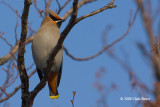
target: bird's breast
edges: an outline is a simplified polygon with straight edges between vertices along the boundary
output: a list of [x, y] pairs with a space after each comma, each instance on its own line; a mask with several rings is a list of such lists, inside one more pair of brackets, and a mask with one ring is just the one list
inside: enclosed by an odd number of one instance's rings
[[[60, 36], [60, 33], [58, 28], [57, 27], [47, 26], [49, 27], [45, 26], [45, 27], [42, 26], [35, 35], [35, 37], [32, 43], [32, 53], [34, 61], [37, 67], [42, 71], [43, 71], [46, 66], [46, 62], [48, 58], [49, 55], [56, 45]], [[62, 62], [63, 50], [64, 49], [61, 49], [56, 56], [54, 61], [54, 65], [52, 67], [52, 71], [57, 71], [57, 68], [58, 70]]]

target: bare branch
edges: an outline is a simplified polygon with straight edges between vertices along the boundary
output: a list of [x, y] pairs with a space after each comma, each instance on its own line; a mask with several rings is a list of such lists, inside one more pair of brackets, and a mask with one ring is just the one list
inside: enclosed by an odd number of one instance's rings
[[60, 12], [68, 3], [72, 0], [67, 0], [64, 5], [60, 8]]
[[56, 0], [56, 1], [59, 9], [57, 13], [58, 15], [61, 7], [60, 4], [58, 0]]
[[[97, 0], [81, 0], [78, 4], [78, 8], [79, 8], [85, 4], [91, 3], [92, 2]], [[72, 14], [73, 8], [73, 7], [69, 9], [71, 10], [68, 10], [64, 16], [61, 18], [64, 19], [68, 18], [69, 15], [70, 17], [71, 12]]]
[[147, 13], [145, 9], [143, 4], [143, 0], [136, 0], [138, 6], [141, 12], [141, 13], [144, 23], [146, 30], [147, 34], [148, 33], [151, 46], [152, 47], [154, 47], [154, 43], [155, 45], [154, 40], [154, 34], [152, 28], [152, 23], [151, 16], [148, 14]]
[[[115, 54], [111, 51], [113, 50], [106, 50], [105, 52], [118, 63], [123, 67], [129, 76], [132, 88], [133, 89], [136, 91], [139, 97], [146, 96], [145, 92], [151, 92], [151, 90], [149, 90], [149, 89], [145, 84], [141, 82], [132, 69], [128, 64], [127, 62], [127, 64], [120, 58]], [[105, 47], [106, 43], [106, 37], [108, 32], [105, 32], [109, 30], [107, 28], [103, 34], [102, 42]], [[130, 16], [129, 21], [129, 25], [133, 24], [133, 21], [131, 21], [136, 19], [134, 18], [137, 16], [138, 8], [137, 11], [136, 11], [133, 19], [132, 18], [132, 12], [133, 12], [132, 10]], [[126, 54], [125, 57], [127, 57]]]
[[72, 106], [73, 107], [74, 107], [74, 100], [76, 92], [77, 91], [73, 91], [73, 99], [71, 100]]
[[[7, 96], [1, 99], [0, 98], [0, 103], [4, 101], [9, 99], [11, 97], [20, 89], [22, 85], [18, 85], [14, 90], [14, 91], [9, 94], [7, 94]], [[28, 77], [30, 78], [36, 71], [36, 69], [30, 73]]]
[[[11, 9], [11, 11], [13, 11], [15, 13], [18, 11], [15, 9], [8, 3], [4, 0], [2, 0], [1, 3], [5, 5]], [[18, 16], [21, 16], [18, 14], [17, 12]]]
[[110, 44], [106, 46], [104, 46], [104, 48], [94, 55], [90, 56], [91, 57], [81, 58], [77, 58], [70, 54], [66, 48], [64, 46], [64, 50], [68, 56], [74, 60], [79, 61], [84, 61], [92, 59], [100, 55], [107, 49], [111, 47], [121, 40], [128, 35], [129, 32], [131, 28], [135, 21], [138, 11], [138, 8], [131, 22], [130, 21], [127, 29], [125, 33], [119, 38]]
[[44, 1], [45, 7], [47, 3], [46, 0], [44, 0]]
[[99, 9], [93, 12], [92, 12], [89, 14], [82, 16], [81, 17], [77, 19], [76, 23], [77, 23], [82, 20], [88, 17], [92, 16], [101, 12], [102, 12], [107, 9], [111, 9], [117, 7], [117, 5], [113, 5], [114, 1], [114, 0], [111, 1], [111, 2], [102, 8]]
[[7, 96], [0, 100], [0, 103], [6, 100], [7, 100], [17, 92], [21, 87], [21, 85], [19, 85], [19, 86], [15, 88], [13, 92], [7, 95]]
[[22, 88], [22, 107], [29, 105], [32, 105], [28, 98], [29, 98], [29, 84], [28, 75], [27, 75], [25, 66], [24, 61], [25, 44], [27, 33], [27, 27], [28, 17], [30, 5], [32, 4], [32, 1], [30, 0], [25, 0], [24, 3], [24, 8], [22, 16], [22, 27], [21, 36], [19, 44], [18, 53], [18, 61], [17, 59], [18, 70], [20, 74], [20, 77], [22, 85], [21, 90]]
[[71, 0], [67, 0], [63, 6], [61, 7], [58, 1], [59, 0], [56, 0], [58, 5], [59, 9], [57, 13], [57, 14], [61, 14], [60, 13], [63, 9]]
[[[12, 10], [10, 11], [13, 11], [20, 19], [21, 17], [21, 16], [16, 9], [15, 9], [8, 3], [4, 0], [0, 2], [5, 5], [10, 9]], [[28, 29], [33, 32], [35, 33], [36, 31], [29, 26], [27, 24]]]
[[7, 41], [8, 40], [1, 35], [4, 35], [3, 31], [0, 36], [0, 38], [6, 42], [8, 46], [12, 47], [10, 48], [14, 47]]
[[35, 8], [40, 15], [40, 17], [44, 18], [43, 14], [42, 16], [43, 11], [38, 8], [37, 5], [37, 1], [35, 0], [33, 0], [33, 3]]
[[[146, 9], [143, 3], [143, 0], [136, 0], [137, 5], [139, 8], [141, 12], [141, 16], [143, 20], [144, 26], [147, 33], [148, 39], [149, 37], [149, 42], [151, 49], [151, 50], [155, 50], [153, 51], [152, 52], [151, 58], [152, 57], [153, 68], [155, 73], [155, 77], [156, 77], [158, 84], [160, 80], [160, 59], [159, 50], [156, 50], [157, 44], [155, 40], [155, 37], [153, 29], [153, 21], [151, 15], [147, 10], [147, 7]], [[156, 103], [159, 104], [160, 100], [160, 89], [159, 85], [156, 85], [155, 88]]]
[[[18, 40], [15, 46], [14, 46], [8, 54], [0, 58], [0, 65], [2, 65], [8, 62], [17, 51], [19, 47], [18, 43], [19, 45], [19, 41]], [[32, 37], [27, 38], [25, 42], [25, 44], [31, 43], [34, 38], [34, 36], [30, 36]]]
[[[14, 79], [13, 74], [10, 73], [10, 71], [7, 75], [8, 78], [5, 80], [8, 81], [4, 83], [2, 87], [6, 88], [5, 89], [13, 84], [18, 77], [19, 75], [19, 73], [17, 73], [17, 74]], [[18, 72], [17, 65], [16, 67], [15, 63], [12, 64], [11, 72], [13, 72], [13, 68], [15, 67], [17, 71]], [[8, 72], [10, 70], [10, 66], [12, 62], [11, 60], [10, 63], [8, 66]], [[11, 77], [12, 77], [12, 78], [11, 79]]]
[[18, 40], [17, 33], [17, 29], [19, 25], [18, 21], [19, 13], [18, 15], [18, 10], [16, 10], [16, 16], [17, 14], [16, 21], [15, 31], [15, 35], [16, 43]]
[[47, 4], [45, 6], [45, 16], [47, 16], [46, 8], [47, 10], [49, 8], [52, 1], [53, 0], [48, 0]]
[[8, 95], [5, 90], [5, 88], [4, 90], [1, 86], [0, 89], [6, 96]]

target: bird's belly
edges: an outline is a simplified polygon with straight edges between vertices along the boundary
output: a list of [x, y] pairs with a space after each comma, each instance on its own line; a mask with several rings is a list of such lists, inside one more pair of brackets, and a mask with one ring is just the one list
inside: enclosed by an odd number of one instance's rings
[[[46, 64], [48, 57], [48, 53], [46, 52], [40, 55], [33, 55], [35, 60], [35, 62], [38, 68], [42, 71], [44, 71], [45, 66], [46, 68]], [[63, 58], [62, 54], [63, 56], [63, 50], [61, 49], [56, 56], [54, 62], [54, 64], [51, 69], [52, 72], [57, 72], [59, 69], [62, 62], [62, 56]]]
[[[51, 40], [47, 40], [46, 36], [44, 39], [40, 39], [44, 41], [37, 40], [39, 41], [38, 44], [34, 44], [34, 43], [36, 40], [36, 38], [33, 42], [32, 47], [32, 52], [34, 61], [38, 68], [42, 71], [44, 71], [45, 66], [46, 68], [46, 63], [50, 53], [51, 53], [51, 50], [54, 49], [54, 48], [56, 44], [53, 44], [57, 42], [56, 41], [49, 39]], [[62, 62], [63, 53], [63, 49], [61, 49], [57, 54], [54, 61], [54, 64], [51, 69], [52, 72], [57, 72], [59, 69]], [[44, 44], [46, 45], [43, 45]]]
[[56, 72], [59, 71], [60, 67], [62, 63], [63, 53], [63, 49], [61, 49], [56, 56], [54, 62], [55, 64], [56, 65], [52, 66], [51, 70], [52, 72]]

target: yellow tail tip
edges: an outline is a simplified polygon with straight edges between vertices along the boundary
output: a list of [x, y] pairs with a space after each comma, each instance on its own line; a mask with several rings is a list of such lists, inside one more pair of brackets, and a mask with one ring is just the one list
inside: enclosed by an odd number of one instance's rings
[[57, 96], [50, 96], [51, 99], [58, 99], [59, 97], [59, 95], [55, 95]]

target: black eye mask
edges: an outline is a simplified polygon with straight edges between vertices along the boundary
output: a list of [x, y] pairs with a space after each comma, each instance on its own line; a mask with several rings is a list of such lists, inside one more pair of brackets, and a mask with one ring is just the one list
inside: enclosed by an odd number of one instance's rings
[[57, 25], [60, 29], [60, 27], [63, 21], [66, 21], [63, 19], [58, 19], [54, 17], [50, 14], [49, 13], [49, 17], [54, 21], [57, 21]]
[[49, 17], [54, 21], [58, 21], [60, 19], [57, 19], [50, 14], [49, 13]]

